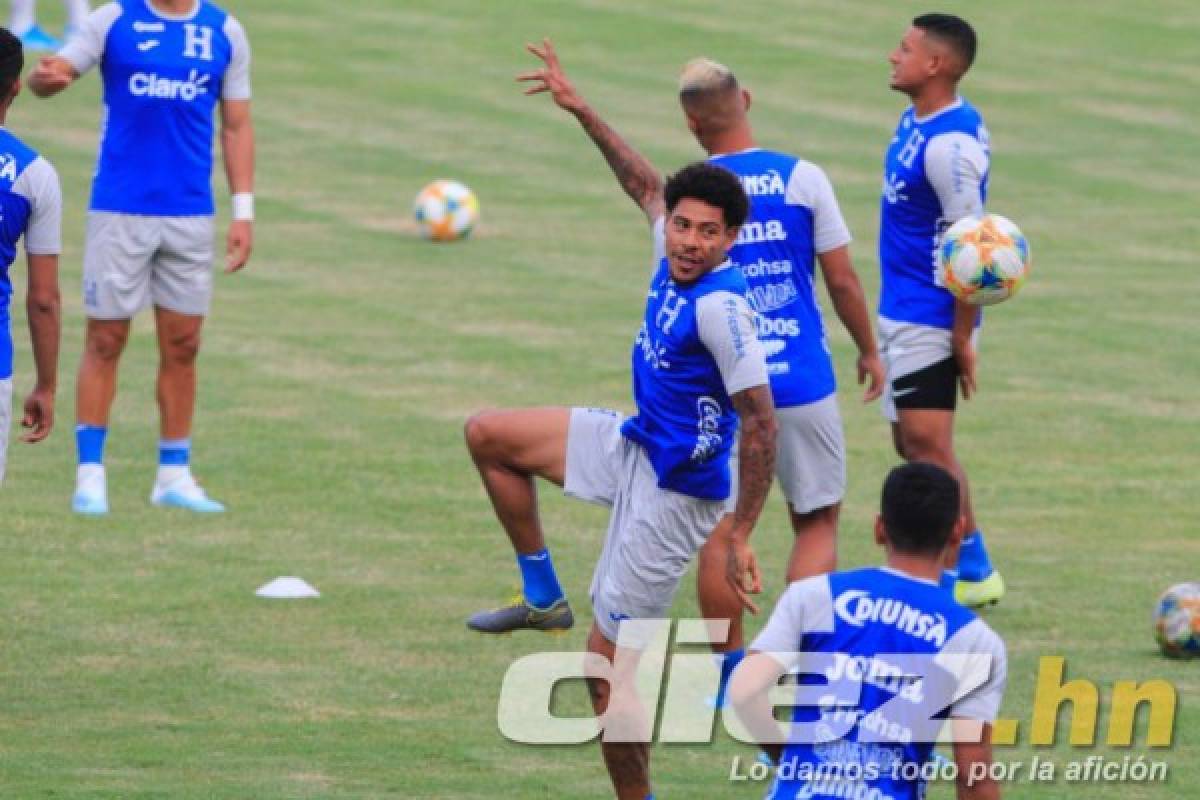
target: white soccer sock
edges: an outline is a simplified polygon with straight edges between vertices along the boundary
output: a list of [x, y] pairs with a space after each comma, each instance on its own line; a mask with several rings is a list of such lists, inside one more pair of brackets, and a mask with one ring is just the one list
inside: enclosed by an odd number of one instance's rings
[[11, 0], [11, 11], [8, 29], [16, 35], [21, 36], [36, 24], [36, 0]]
[[67, 28], [70, 30], [78, 30], [90, 12], [90, 8], [87, 0], [64, 0], [64, 5], [67, 17]]
[[190, 466], [186, 465], [159, 465], [156, 480], [156, 485], [160, 488], [166, 488], [182, 480], [191, 480]]
[[76, 489], [81, 489], [86, 488], [90, 490], [98, 489], [102, 491], [106, 490], [106, 478], [104, 464], [88, 463], [78, 465], [77, 470]]

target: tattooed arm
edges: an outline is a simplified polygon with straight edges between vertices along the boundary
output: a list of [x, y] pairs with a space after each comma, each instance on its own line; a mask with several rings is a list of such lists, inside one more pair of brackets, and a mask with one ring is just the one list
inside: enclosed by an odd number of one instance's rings
[[744, 539], [748, 538], [759, 516], [770, 488], [774, 472], [776, 427], [773, 401], [769, 385], [759, 385], [740, 392], [731, 397], [740, 421], [738, 492], [731, 536]]
[[550, 40], [545, 38], [541, 47], [529, 43], [526, 48], [545, 64], [544, 68], [517, 75], [517, 81], [533, 83], [524, 93], [528, 95], [549, 92], [557, 105], [575, 116], [583, 128], [604, 156], [622, 188], [643, 211], [651, 223], [665, 214], [662, 177], [645, 157], [629, 146], [586, 102], [577, 92], [563, 70]]

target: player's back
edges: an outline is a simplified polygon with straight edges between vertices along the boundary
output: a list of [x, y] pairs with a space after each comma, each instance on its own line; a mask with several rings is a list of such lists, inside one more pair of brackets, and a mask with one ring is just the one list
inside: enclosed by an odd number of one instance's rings
[[[905, 777], [902, 765], [921, 766], [929, 759], [944, 710], [952, 704], [964, 667], [947, 658], [952, 654], [992, 653], [1000, 640], [970, 611], [954, 602], [950, 594], [936, 585], [886, 568], [837, 573], [795, 583], [780, 602], [793, 604], [792, 613], [804, 620], [803, 633], [792, 644], [794, 651], [806, 654], [799, 663], [805, 689], [820, 687], [823, 707], [803, 706], [795, 710], [793, 734], [797, 742], [786, 745], [770, 798], [835, 798], [875, 796], [914, 800], [923, 796], [922, 782]], [[780, 645], [767, 628], [754, 649], [774, 650]], [[976, 659], [966, 671], [978, 670], [982, 663]]]
[[989, 136], [979, 112], [965, 99], [959, 98], [954, 104], [925, 118], [918, 117], [911, 106], [903, 112], [885, 157], [879, 248], [882, 284], [879, 314], [892, 320], [949, 328], [953, 321], [953, 297], [936, 283], [935, 257], [938, 238], [949, 224], [934, 182], [954, 179], [954, 175], [940, 176], [929, 171], [951, 169], [965, 149], [980, 153], [983, 167], [979, 189], [980, 201], [987, 199]]
[[755, 148], [735, 153], [715, 155], [709, 160], [737, 174], [751, 202], [750, 213], [729, 256], [742, 271], [749, 286], [748, 300], [759, 315], [759, 332], [768, 356], [768, 369], [776, 405], [783, 407], [813, 402], [830, 394], [837, 388], [815, 289], [815, 255], [848, 243], [850, 238], [839, 212], [828, 179], [819, 167], [795, 156], [775, 151]]

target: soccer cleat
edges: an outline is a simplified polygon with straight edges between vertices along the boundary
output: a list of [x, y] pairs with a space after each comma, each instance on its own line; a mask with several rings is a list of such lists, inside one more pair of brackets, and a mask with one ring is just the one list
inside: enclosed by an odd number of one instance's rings
[[72, 500], [72, 509], [75, 513], [95, 516], [108, 514], [109, 509], [107, 499], [103, 490], [97, 492], [78, 489], [74, 494]]
[[994, 605], [1004, 596], [1006, 589], [1003, 579], [997, 570], [993, 570], [987, 577], [980, 581], [966, 581], [961, 578], [954, 584], [954, 593], [955, 599], [959, 604], [972, 608], [980, 608], [985, 606]]
[[24, 48], [34, 51], [56, 51], [62, 46], [62, 42], [48, 33], [36, 24], [19, 36]]
[[163, 507], [176, 507], [199, 513], [220, 513], [225, 511], [225, 506], [217, 501], [210, 499], [192, 477], [189, 475], [164, 486], [156, 483], [150, 497], [150, 501], [153, 505]]
[[566, 598], [560, 598], [547, 609], [541, 610], [529, 605], [522, 595], [517, 595], [510, 605], [488, 611], [479, 612], [471, 616], [466, 623], [469, 628], [478, 632], [496, 634], [509, 633], [515, 630], [524, 629], [538, 630], [549, 633], [564, 633], [574, 625], [574, 618]]

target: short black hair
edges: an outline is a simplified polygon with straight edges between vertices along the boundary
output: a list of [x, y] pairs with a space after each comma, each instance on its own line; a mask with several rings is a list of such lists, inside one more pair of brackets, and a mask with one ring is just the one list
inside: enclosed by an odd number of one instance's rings
[[971, 66], [975, 58], [977, 45], [977, 38], [974, 30], [969, 23], [956, 15], [941, 13], [929, 13], [916, 17], [912, 22], [913, 26], [949, 45], [962, 60], [964, 74]]
[[935, 555], [944, 549], [960, 513], [960, 487], [955, 477], [941, 466], [925, 462], [912, 462], [893, 468], [886, 479], [882, 489], [881, 512], [886, 536], [896, 551], [914, 555]]
[[664, 198], [669, 213], [685, 198], [695, 199], [721, 209], [726, 227], [739, 227], [744, 223], [749, 211], [749, 201], [737, 176], [727, 169], [705, 162], [693, 162], [667, 178], [664, 190]]
[[19, 38], [6, 28], [0, 27], [0, 101], [8, 99], [12, 92], [13, 87], [19, 78], [24, 68], [24, 56], [22, 44]]

